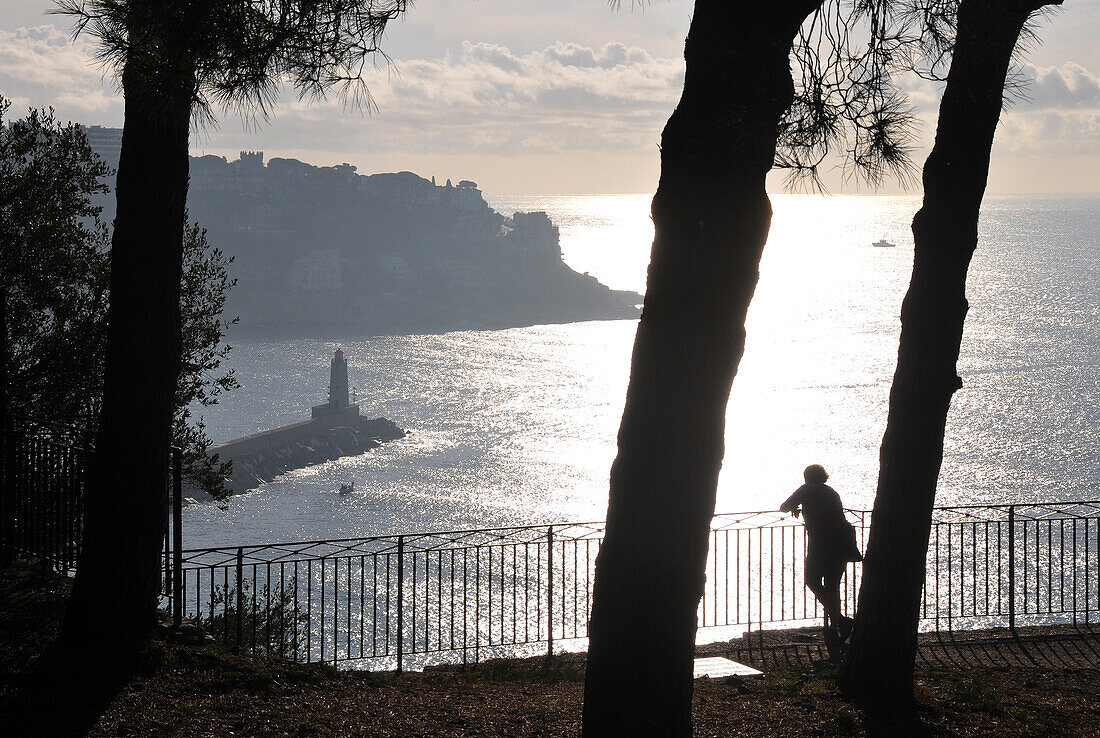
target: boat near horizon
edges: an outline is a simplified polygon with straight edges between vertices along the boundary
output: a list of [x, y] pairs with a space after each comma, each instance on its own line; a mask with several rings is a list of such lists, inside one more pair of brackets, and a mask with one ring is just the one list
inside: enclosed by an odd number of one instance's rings
[[884, 239], [880, 239], [872, 244], [873, 247], [882, 248], [893, 248], [897, 245]]

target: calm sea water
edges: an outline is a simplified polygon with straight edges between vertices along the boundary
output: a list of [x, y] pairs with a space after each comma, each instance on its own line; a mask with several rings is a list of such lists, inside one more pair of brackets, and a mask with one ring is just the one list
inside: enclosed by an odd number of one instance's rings
[[[411, 434], [368, 454], [293, 472], [251, 493], [231, 499], [227, 510], [195, 505], [185, 511], [186, 546], [238, 544], [513, 524], [603, 519], [636, 322], [616, 321], [345, 341], [350, 375], [366, 415], [390, 417]], [[718, 491], [718, 511], [774, 509], [801, 480], [802, 467], [822, 462], [849, 507], [871, 507], [899, 330], [898, 316], [912, 261], [911, 219], [920, 202], [912, 197], [775, 196], [775, 216], [748, 325], [748, 344], [729, 404], [726, 460]], [[1100, 326], [1100, 197], [988, 197], [969, 285], [971, 306], [959, 369], [965, 384], [953, 401], [938, 499], [941, 504], [1096, 498], [1100, 465], [1095, 436], [1100, 424]], [[326, 394], [328, 363], [336, 343], [305, 340], [277, 343], [233, 340], [232, 363], [243, 386], [204, 414], [216, 442], [302, 419]], [[546, 210], [560, 227], [566, 262], [613, 287], [643, 291], [653, 227], [648, 217], [649, 196], [535, 196], [488, 199], [497, 211]], [[352, 495], [335, 494], [346, 481], [357, 482]], [[893, 250], [870, 246], [882, 237], [898, 245]]]

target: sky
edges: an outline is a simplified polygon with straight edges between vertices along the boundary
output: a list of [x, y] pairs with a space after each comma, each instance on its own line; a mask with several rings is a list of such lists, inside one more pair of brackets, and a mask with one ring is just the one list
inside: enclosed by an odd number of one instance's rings
[[[660, 131], [677, 102], [683, 79], [682, 49], [693, 6], [688, 0], [623, 1], [617, 11], [604, 0], [415, 0], [406, 15], [391, 25], [382, 45], [392, 62], [379, 61], [367, 78], [375, 110], [352, 109], [336, 98], [310, 103], [283, 93], [270, 120], [257, 121], [219, 112], [215, 124], [192, 132], [192, 153], [225, 155], [232, 161], [243, 148], [324, 165], [351, 162], [362, 173], [410, 170], [429, 178], [472, 179], [491, 194], [608, 193], [650, 193], [657, 187]], [[1025, 99], [1015, 100], [1003, 117], [994, 148], [989, 187], [991, 193], [1100, 192], [1100, 0], [1067, 0], [1062, 10], [1041, 23], [1039, 43], [1021, 60], [1020, 73], [1029, 82]], [[90, 38], [71, 39], [69, 19], [47, 13], [54, 5], [48, 0], [0, 0], [0, 93], [12, 102], [11, 116], [34, 106], [53, 106], [61, 118], [89, 124], [122, 126], [123, 104], [115, 80], [93, 61], [94, 43]], [[939, 87], [915, 79], [906, 86], [922, 121], [914, 159], [920, 164], [932, 144]], [[830, 192], [872, 192], [835, 171], [825, 172]], [[773, 191], [782, 191], [781, 175], [768, 184]], [[902, 192], [897, 183], [888, 183], [880, 192]]]

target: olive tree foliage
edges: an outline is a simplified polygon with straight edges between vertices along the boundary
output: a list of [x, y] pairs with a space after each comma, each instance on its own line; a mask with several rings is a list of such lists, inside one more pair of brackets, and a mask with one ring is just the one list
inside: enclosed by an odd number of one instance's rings
[[237, 281], [229, 275], [228, 268], [233, 259], [208, 243], [205, 229], [196, 223], [190, 223], [185, 230], [183, 248], [183, 268], [180, 299], [182, 346], [180, 371], [174, 400], [173, 444], [181, 449], [183, 473], [192, 485], [218, 499], [230, 495], [226, 483], [231, 471], [231, 462], [224, 462], [208, 453], [211, 443], [200, 409], [217, 404], [220, 395], [239, 386], [232, 369], [221, 369], [232, 347], [224, 339], [228, 328], [237, 322], [237, 317], [226, 318], [223, 314], [226, 297]]
[[0, 96], [0, 285], [6, 296], [7, 347], [5, 373], [9, 388], [9, 409], [17, 414], [41, 417], [87, 427], [98, 412], [97, 382], [87, 378], [100, 376], [102, 353], [96, 349], [102, 342], [106, 304], [109, 237], [90, 196], [106, 189], [99, 179], [108, 173], [108, 166], [97, 159], [77, 127], [58, 124], [51, 111], [31, 110], [26, 118], [10, 124], [4, 119], [11, 105]]
[[[102, 180], [112, 172], [91, 149], [80, 126], [58, 122], [52, 110], [29, 110], [26, 117], [6, 125], [3, 118], [11, 105], [0, 97], [0, 281], [7, 298], [9, 408], [18, 415], [65, 424], [95, 432], [102, 401], [110, 267], [110, 233], [93, 198], [108, 191]], [[222, 316], [226, 297], [234, 282], [227, 270], [232, 260], [208, 243], [204, 229], [193, 223], [185, 231], [180, 305], [183, 337], [182, 363], [175, 398], [173, 443], [182, 449], [184, 473], [193, 485], [216, 497], [224, 496], [228, 466], [206, 455], [210, 442], [201, 417], [194, 410], [216, 404], [221, 394], [238, 386], [232, 371], [221, 368], [231, 348], [223, 339], [231, 321]]]

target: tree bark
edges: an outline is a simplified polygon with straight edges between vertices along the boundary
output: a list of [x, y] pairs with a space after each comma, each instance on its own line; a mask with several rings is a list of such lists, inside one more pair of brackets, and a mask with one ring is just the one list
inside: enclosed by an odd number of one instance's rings
[[959, 8], [956, 44], [941, 105], [935, 144], [923, 170], [924, 201], [912, 224], [915, 248], [912, 281], [902, 305], [899, 356], [890, 396], [888, 421], [880, 452], [880, 473], [865, 558], [857, 615], [850, 649], [839, 678], [850, 695], [863, 704], [880, 706], [912, 703], [918, 620], [936, 486], [942, 460], [946, 419], [953, 393], [963, 385], [956, 369], [968, 305], [965, 295], [966, 272], [977, 245], [979, 212], [987, 180], [991, 149], [1002, 106], [1006, 75], [1019, 35], [1036, 3], [989, 0], [963, 0]]
[[772, 217], [764, 179], [774, 162], [779, 122], [794, 98], [788, 58], [798, 26], [820, 4], [815, 0], [754, 4], [698, 0], [685, 47], [687, 67], [682, 98], [662, 133], [660, 182], [652, 204], [655, 232], [644, 307], [634, 345], [631, 375], [611, 478], [606, 533], [596, 564], [582, 728], [587, 737], [619, 735], [690, 736], [692, 675], [698, 604], [704, 587], [709, 532], [724, 447], [725, 412], [731, 384], [744, 348], [746, 313], [758, 279], [758, 266]]
[[185, 80], [173, 85], [133, 70], [129, 60], [122, 76], [125, 99], [125, 121], [116, 188], [117, 206], [113, 237], [104, 398], [86, 501], [83, 547], [60, 642], [77, 653], [110, 650], [101, 656], [121, 659], [146, 647], [154, 631], [160, 579], [160, 557], [167, 511], [166, 473], [181, 349], [180, 294], [184, 216], [188, 176], [188, 142], [193, 84]]

